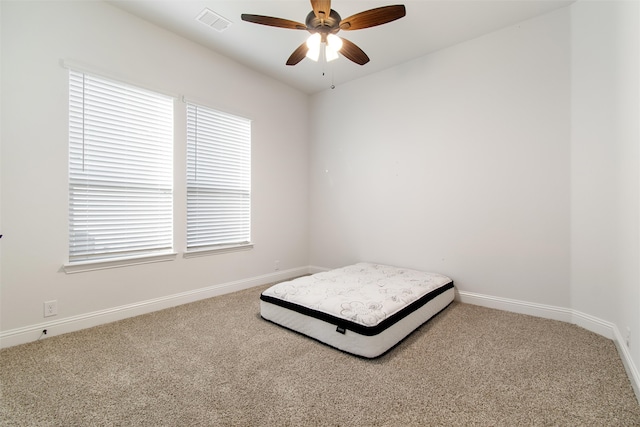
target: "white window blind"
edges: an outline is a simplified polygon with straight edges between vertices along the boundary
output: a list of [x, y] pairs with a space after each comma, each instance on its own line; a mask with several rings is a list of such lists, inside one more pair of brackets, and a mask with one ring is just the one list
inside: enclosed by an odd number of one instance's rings
[[69, 261], [109, 260], [169, 252], [173, 248], [173, 98], [71, 70], [69, 76], [69, 133], [70, 137], [69, 174]]
[[251, 174], [251, 124], [250, 120], [220, 112], [193, 104], [187, 104], [187, 249], [192, 250], [250, 244]]

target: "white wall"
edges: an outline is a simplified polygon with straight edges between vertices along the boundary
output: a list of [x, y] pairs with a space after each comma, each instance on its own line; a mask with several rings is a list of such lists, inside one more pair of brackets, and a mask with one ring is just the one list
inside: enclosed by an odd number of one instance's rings
[[310, 185], [311, 265], [334, 267], [363, 259], [445, 273], [453, 277], [459, 290], [563, 307], [569, 307], [570, 257], [570, 16], [567, 8], [478, 38], [312, 97]]
[[625, 340], [627, 327], [631, 328], [630, 350], [635, 366], [640, 367], [640, 328], [639, 223], [640, 215], [638, 197], [640, 189], [639, 158], [640, 121], [639, 96], [640, 7], [638, 1], [610, 2], [581, 1], [572, 6], [572, 164], [571, 240], [572, 244], [571, 283], [571, 305], [574, 309], [614, 323]]
[[[478, 294], [523, 311], [520, 303], [615, 338], [640, 400], [640, 267], [639, 78], [639, 3], [635, 1], [579, 1], [571, 6], [455, 46], [383, 72], [316, 95], [311, 99], [310, 223], [311, 231], [310, 264], [330, 268], [362, 259], [441, 272], [454, 278], [459, 291]], [[627, 326], [631, 328], [630, 347], [626, 347]]]
[[[573, 310], [613, 323], [622, 334], [630, 324], [634, 366], [640, 366], [639, 208], [638, 133], [638, 2], [579, 2], [570, 7], [487, 35], [317, 95], [311, 98], [101, 2], [1, 2], [1, 206], [0, 334], [41, 324], [43, 300], [58, 299], [61, 320], [123, 306], [272, 274], [274, 259], [286, 270], [309, 265], [335, 267], [359, 260], [379, 261], [451, 274], [460, 290]], [[78, 61], [110, 75], [167, 92], [192, 96], [216, 108], [253, 118], [253, 211], [255, 248], [251, 251], [70, 275], [59, 271], [67, 255], [67, 72], [57, 63], [63, 58]], [[184, 207], [176, 206], [176, 247], [184, 248]], [[176, 199], [184, 198], [181, 162], [176, 161]], [[177, 161], [184, 155], [184, 137], [176, 136]], [[309, 141], [286, 135], [306, 135], [310, 129]]]
[[[296, 136], [307, 134], [308, 96], [102, 2], [57, 2], [2, 2], [2, 95], [1, 184], [2, 251], [0, 332], [15, 331], [48, 321], [60, 321], [146, 301], [274, 274], [274, 261], [279, 259], [281, 271], [308, 266], [308, 228], [307, 141]], [[180, 256], [174, 261], [67, 275], [60, 270], [67, 257], [67, 156], [68, 150], [67, 111], [68, 83], [67, 70], [59, 65], [61, 58], [88, 65], [97, 72], [172, 94], [182, 94], [212, 107], [252, 119], [253, 250], [187, 259]], [[185, 246], [184, 170], [185, 138], [178, 128], [184, 125], [184, 104], [178, 102], [176, 111], [175, 214], [176, 251], [182, 252]], [[54, 318], [43, 319], [43, 301], [58, 300], [59, 315]]]

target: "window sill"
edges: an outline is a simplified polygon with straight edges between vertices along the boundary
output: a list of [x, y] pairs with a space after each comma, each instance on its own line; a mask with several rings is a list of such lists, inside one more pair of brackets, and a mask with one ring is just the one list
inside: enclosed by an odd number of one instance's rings
[[123, 267], [158, 262], [171, 261], [175, 260], [177, 253], [171, 252], [173, 253], [167, 253], [155, 255], [148, 255], [144, 256], [111, 260], [89, 261], [77, 262], [64, 264], [62, 268], [65, 273], [69, 274], [85, 272], [106, 269]]
[[205, 256], [217, 254], [233, 252], [250, 250], [254, 247], [253, 243], [246, 243], [248, 244], [243, 244], [224, 246], [210, 248], [200, 249], [193, 249], [182, 254], [184, 258], [189, 258]]

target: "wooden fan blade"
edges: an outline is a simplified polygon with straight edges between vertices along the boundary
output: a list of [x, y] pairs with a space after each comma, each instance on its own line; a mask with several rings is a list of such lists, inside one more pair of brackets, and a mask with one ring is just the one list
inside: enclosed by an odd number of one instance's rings
[[291, 66], [295, 65], [301, 61], [303, 59], [304, 59], [308, 51], [308, 47], [305, 40], [305, 42], [298, 47], [291, 55], [287, 61], [286, 65], [290, 65]]
[[352, 42], [346, 39], [341, 38], [343, 43], [342, 47], [339, 52], [348, 59], [360, 65], [364, 65], [370, 60], [366, 53], [356, 45]]
[[318, 19], [324, 19], [330, 16], [331, 8], [331, 0], [311, 0], [311, 4], [315, 15]]
[[391, 5], [372, 9], [358, 13], [342, 20], [339, 25], [341, 30], [357, 30], [377, 26], [396, 20], [405, 16], [406, 14], [406, 10], [404, 5]]
[[282, 28], [291, 29], [305, 30], [307, 29], [306, 25], [298, 22], [285, 19], [266, 16], [258, 15], [246, 14], [242, 14], [241, 17], [242, 20], [248, 22], [264, 25]]

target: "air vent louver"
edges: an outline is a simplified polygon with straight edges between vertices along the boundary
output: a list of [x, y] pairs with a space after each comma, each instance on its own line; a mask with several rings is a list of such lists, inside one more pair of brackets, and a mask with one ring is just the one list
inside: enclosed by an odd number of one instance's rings
[[219, 32], [221, 32], [225, 30], [231, 25], [231, 21], [230, 21], [209, 9], [205, 8], [196, 18], [196, 20], [214, 29]]

